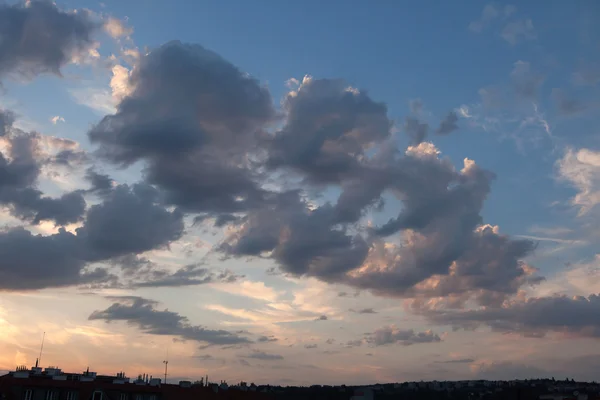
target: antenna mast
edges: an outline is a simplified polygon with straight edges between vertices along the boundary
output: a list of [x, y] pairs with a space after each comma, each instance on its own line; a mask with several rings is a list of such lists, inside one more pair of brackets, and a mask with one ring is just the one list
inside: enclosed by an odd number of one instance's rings
[[43, 336], [41, 345], [40, 352], [38, 360], [39, 361], [39, 365], [41, 365], [42, 355], [44, 343], [45, 337], [45, 332], [43, 332]]
[[164, 374], [165, 378], [164, 382], [166, 385], [167, 381], [168, 365], [169, 361], [168, 360], [168, 346], [167, 348], [167, 353], [166, 360], [163, 361], [163, 362], [165, 365], [165, 372]]

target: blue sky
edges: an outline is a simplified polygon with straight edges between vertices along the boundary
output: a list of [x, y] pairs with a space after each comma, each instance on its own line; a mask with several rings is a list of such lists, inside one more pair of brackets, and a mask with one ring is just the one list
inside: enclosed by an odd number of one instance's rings
[[[56, 216], [32, 220], [15, 198], [5, 195], [1, 247], [19, 227], [58, 243], [61, 228], [86, 250], [88, 236], [99, 240], [93, 253], [76, 256], [76, 277], [49, 272], [30, 285], [0, 284], [0, 329], [7, 333], [0, 338], [0, 370], [34, 361], [37, 333], [49, 330], [51, 362], [68, 368], [126, 369], [130, 374], [155, 373], [162, 367], [144, 348], [172, 348], [174, 375], [191, 378], [209, 373], [219, 379], [301, 384], [418, 379], [458, 379], [568, 373], [547, 364], [574, 366], [567, 372], [585, 380], [600, 368], [589, 356], [586, 346], [597, 346], [600, 326], [584, 319], [600, 306], [598, 206], [600, 199], [599, 85], [600, 7], [595, 1], [501, 2], [367, 1], [229, 2], [64, 1], [40, 12], [43, 18], [78, 15], [92, 22], [82, 48], [72, 49], [70, 39], [48, 34], [69, 57], [57, 64], [59, 71], [21, 76], [39, 61], [0, 47], [0, 110], [13, 110], [17, 119], [2, 148], [9, 160], [15, 139], [36, 130], [38, 177], [19, 192], [35, 188], [54, 199], [71, 192], [84, 203], [80, 217], [65, 222]], [[334, 180], [306, 154], [294, 158], [305, 137], [327, 134], [331, 126], [309, 132], [328, 118], [348, 118], [342, 142], [321, 143], [320, 156], [329, 156], [330, 146], [358, 145], [360, 155], [351, 157], [363, 173], [346, 171]], [[397, 168], [412, 184], [389, 181], [355, 220], [320, 225], [341, 201], [340, 193], [369, 194], [371, 184]], [[195, 188], [228, 189], [227, 180], [267, 190], [275, 203], [241, 206], [252, 194], [234, 196], [238, 209], [226, 210], [227, 198], [208, 204]], [[406, 222], [391, 235], [375, 236], [370, 228], [412, 213], [423, 225]], [[123, 243], [135, 236], [142, 245], [112, 243], [119, 231], [99, 233], [129, 215], [142, 232], [123, 226]], [[583, 316], [573, 324], [560, 314], [539, 322], [535, 316], [556, 302]], [[14, 270], [30, 261], [11, 251], [14, 261], [0, 263], [0, 276], [7, 282], [22, 279]], [[112, 177], [111, 190], [78, 192], [92, 185], [87, 169]], [[16, 41], [49, 28], [32, 24], [0, 33]], [[64, 165], [43, 161], [67, 148], [81, 156]], [[411, 141], [409, 119], [428, 125], [428, 134], [417, 142]], [[448, 256], [420, 266], [419, 255], [443, 253], [448, 243], [458, 246]], [[189, 334], [189, 326], [229, 332], [209, 339]], [[352, 237], [352, 244], [339, 253], [315, 248]], [[156, 330], [117, 312], [128, 309], [154, 321]], [[200, 66], [209, 58], [207, 48], [220, 56], [215, 73]], [[402, 281], [428, 267], [436, 271], [404, 288]], [[0, 12], [34, 13], [32, 7], [10, 2]], [[229, 156], [239, 174], [218, 176]], [[94, 267], [113, 279], [84, 281]], [[283, 194], [291, 186], [303, 192], [296, 204]], [[438, 193], [436, 182], [448, 173], [455, 177]], [[253, 250], [278, 230], [274, 246]], [[435, 133], [446, 118], [455, 119], [450, 130]], [[453, 187], [461, 187], [461, 206], [454, 206]], [[199, 48], [165, 45], [172, 40], [203, 46]], [[186, 272], [197, 281], [172, 284]], [[180, 131], [191, 149], [177, 148]], [[398, 159], [385, 161], [390, 148], [398, 151]], [[259, 95], [250, 101], [238, 85]], [[175, 147], [181, 165], [168, 158]], [[478, 175], [481, 169], [495, 174], [495, 179]], [[372, 206], [378, 198], [386, 200], [380, 210]], [[212, 79], [198, 89], [204, 72]], [[50, 141], [50, 137], [70, 139], [69, 144]], [[329, 269], [348, 268], [341, 276]], [[203, 164], [216, 153], [216, 164]], [[559, 342], [562, 350], [549, 353]]]

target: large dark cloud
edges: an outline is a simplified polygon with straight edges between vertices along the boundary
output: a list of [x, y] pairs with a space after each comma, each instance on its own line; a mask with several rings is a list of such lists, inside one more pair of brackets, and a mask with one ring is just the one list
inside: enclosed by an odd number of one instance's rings
[[431, 331], [417, 332], [411, 329], [407, 330], [401, 330], [391, 326], [387, 326], [379, 329], [367, 335], [366, 342], [378, 346], [394, 344], [400, 344], [406, 346], [422, 343], [431, 343], [440, 342], [441, 338], [438, 335]]
[[158, 302], [139, 297], [130, 296], [109, 298], [116, 302], [106, 309], [95, 311], [89, 316], [89, 320], [102, 320], [106, 322], [123, 321], [138, 328], [146, 334], [175, 336], [185, 340], [189, 340], [211, 345], [225, 345], [251, 343], [248, 339], [224, 330], [213, 330], [190, 324], [188, 318], [172, 311], [156, 309]]
[[184, 226], [182, 213], [177, 210], [171, 211], [166, 210], [160, 203], [159, 193], [151, 185], [137, 184], [132, 186], [122, 185], [115, 188], [109, 196], [101, 203], [93, 206], [88, 210], [86, 221], [83, 227], [77, 229], [77, 236], [86, 249], [86, 255], [90, 261], [103, 260], [128, 254], [135, 254], [162, 247], [180, 238], [183, 233]]
[[352, 88], [342, 80], [314, 79], [306, 77], [298, 89], [287, 95], [284, 102], [284, 107], [286, 114], [286, 123], [282, 130], [276, 133], [271, 144], [268, 165], [273, 168], [288, 167], [300, 172], [311, 180], [318, 182], [338, 182], [356, 171], [367, 150], [390, 135], [392, 124], [387, 115], [387, 108], [385, 104], [373, 101], [366, 92]]
[[524, 300], [518, 299], [506, 302], [500, 307], [490, 307], [472, 310], [427, 309], [420, 312], [432, 321], [438, 324], [450, 325], [456, 328], [474, 329], [480, 326], [487, 326], [496, 331], [507, 333], [516, 333], [531, 337], [542, 337], [548, 332], [557, 332], [574, 336], [600, 338], [600, 295], [592, 295], [588, 297], [559, 295], [547, 297], [535, 297]]
[[368, 244], [360, 235], [350, 236], [346, 231], [335, 226], [334, 211], [332, 207], [320, 207], [312, 211], [296, 192], [291, 192], [279, 199], [278, 204], [251, 213], [237, 232], [233, 234], [221, 245], [221, 249], [229, 254], [237, 256], [257, 256], [264, 252], [271, 252], [274, 259], [278, 261], [285, 271], [297, 275], [309, 275], [328, 280], [336, 280], [346, 272], [359, 266], [368, 253]]
[[70, 62], [73, 58], [85, 55], [94, 43], [92, 35], [97, 26], [89, 17], [86, 12], [64, 12], [51, 2], [42, 0], [33, 1], [14, 4], [0, 4], [0, 78], [8, 74], [14, 74], [27, 78], [31, 78], [39, 74], [48, 73], [60, 75], [60, 68]]
[[[92, 206], [87, 212], [84, 224], [73, 234], [62, 230], [57, 234], [46, 236], [34, 236], [29, 232], [22, 229], [4, 232], [4, 242], [0, 246], [4, 248], [5, 257], [0, 258], [0, 276], [7, 276], [0, 284], [0, 288], [14, 290], [73, 285], [85, 283], [102, 283], [115, 277], [102, 275], [98, 269], [93, 275], [88, 271], [90, 263], [111, 261], [117, 263], [124, 258], [134, 259], [136, 254], [163, 247], [180, 238], [183, 233], [183, 215], [176, 210], [168, 211], [158, 201], [158, 195], [155, 189], [143, 184], [131, 186], [120, 185], [107, 195], [103, 202]], [[191, 270], [184, 274], [176, 272], [172, 275], [160, 270], [150, 275], [150, 286], [173, 285], [175, 279], [187, 279], [187, 284], [202, 284], [199, 273], [195, 279]], [[229, 281], [234, 274], [210, 272], [209, 276], [214, 280]], [[138, 264], [127, 277], [140, 285], [140, 277], [135, 274], [141, 268]], [[67, 214], [73, 210], [56, 208], [54, 216], [60, 215], [59, 211]], [[22, 252], [20, 262], [18, 252]], [[60, 199], [68, 198], [68, 194]]]
[[144, 56], [135, 67], [129, 82], [134, 89], [118, 106], [115, 114], [104, 117], [89, 133], [90, 140], [99, 145], [99, 153], [105, 158], [119, 165], [127, 165], [140, 160], [145, 163], [145, 180], [165, 190], [169, 202], [194, 211], [233, 211], [242, 210], [261, 200], [263, 193], [254, 180], [251, 154], [257, 150], [256, 143], [264, 126], [274, 118], [275, 114], [269, 92], [256, 81], [216, 54], [198, 45], [189, 45], [178, 42], [170, 42]]
[[64, 230], [60, 230], [57, 234], [48, 236], [34, 235], [21, 227], [0, 232], [0, 290], [26, 290], [82, 284], [90, 282], [103, 282], [111, 279], [105, 270], [86, 271], [76, 236]]

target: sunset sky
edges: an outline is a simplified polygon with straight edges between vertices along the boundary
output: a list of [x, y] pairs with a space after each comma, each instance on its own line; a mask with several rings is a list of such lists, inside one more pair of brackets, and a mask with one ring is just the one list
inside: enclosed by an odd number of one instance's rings
[[432, 1], [246, 1], [58, 1], [0, 2], [0, 371], [34, 365], [45, 332], [42, 366], [55, 365], [66, 371], [162, 375], [168, 353], [170, 379], [209, 379], [290, 385], [391, 382], [415, 380], [502, 379], [548, 377], [596, 380], [600, 377], [600, 5], [599, 1], [453, 2]]

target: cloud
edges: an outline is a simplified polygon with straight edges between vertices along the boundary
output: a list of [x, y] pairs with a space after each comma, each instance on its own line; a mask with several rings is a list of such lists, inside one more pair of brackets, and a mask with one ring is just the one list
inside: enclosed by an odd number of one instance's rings
[[15, 119], [15, 114], [11, 111], [10, 110], [0, 109], [0, 137], [3, 137], [7, 135], [11, 129], [16, 118]]
[[363, 309], [356, 310], [352, 309], [349, 309], [350, 312], [361, 314], [376, 314], [377, 312], [372, 308], [365, 308]]
[[104, 117], [89, 133], [90, 140], [99, 146], [99, 154], [107, 160], [122, 166], [127, 166], [137, 161], [145, 161], [144, 175], [147, 182], [157, 186], [166, 193], [168, 202], [192, 211], [217, 212], [240, 211], [262, 200], [263, 192], [254, 181], [248, 155], [259, 131], [276, 116], [269, 92], [256, 81], [216, 54], [198, 45], [188, 45], [177, 42], [169, 42], [140, 58], [128, 81], [133, 90], [118, 104], [116, 113]]
[[66, 12], [58, 9], [56, 5], [48, 1], [35, 0], [27, 3], [9, 5], [5, 4], [0, 5], [0, 34], [3, 38], [0, 48], [0, 78], [10, 74], [29, 79], [39, 74], [48, 73], [59, 75], [62, 67], [77, 58], [86, 55], [94, 46], [93, 34], [97, 27], [86, 12]]
[[531, 69], [530, 63], [525, 61], [520, 60], [514, 63], [514, 67], [510, 75], [515, 91], [517, 95], [526, 99], [534, 99], [537, 97], [538, 91], [543, 82], [545, 77]]
[[256, 350], [248, 354], [238, 355], [239, 358], [254, 359], [266, 361], [283, 360], [284, 357], [280, 355], [276, 354], [267, 353], [262, 351]]
[[458, 118], [456, 112], [452, 111], [444, 118], [439, 127], [436, 131], [437, 134], [443, 135], [451, 133], [453, 131], [459, 129], [457, 124]]
[[126, 26], [125, 22], [119, 19], [112, 17], [106, 19], [103, 25], [104, 30], [112, 37], [116, 39], [123, 37], [127, 37], [133, 33], [133, 28]]
[[471, 22], [468, 27], [471, 31], [476, 33], [480, 33], [486, 28], [489, 23], [500, 15], [499, 10], [492, 4], [487, 4], [483, 9], [481, 15], [479, 19]]
[[88, 191], [92, 193], [96, 193], [102, 195], [109, 195], [112, 191], [115, 186], [115, 181], [107, 175], [97, 172], [94, 168], [90, 167], [86, 171], [85, 177], [90, 183], [92, 187]]
[[328, 317], [326, 315], [322, 315], [320, 316], [314, 320], [318, 321], [323, 321], [328, 320]]
[[194, 341], [210, 345], [226, 345], [251, 343], [248, 339], [224, 330], [211, 330], [200, 326], [192, 325], [187, 318], [175, 312], [164, 310], [156, 310], [157, 302], [139, 297], [131, 296], [129, 297], [113, 297], [108, 299], [115, 301], [111, 306], [104, 310], [96, 310], [89, 316], [88, 320], [104, 320], [105, 322], [124, 321], [131, 325], [136, 327], [146, 334], [175, 336], [181, 339]]
[[416, 146], [425, 140], [429, 127], [427, 123], [422, 123], [417, 119], [413, 117], [407, 117], [405, 123], [404, 128], [410, 139], [412, 145]]
[[274, 342], [278, 341], [278, 339], [272, 336], [261, 336], [257, 338], [257, 342]]
[[305, 343], [304, 348], [309, 349], [314, 349], [318, 347], [318, 345], [313, 343], [314, 344], [306, 344]]
[[[80, 221], [85, 211], [86, 203], [81, 193], [77, 191], [66, 193], [57, 199], [44, 196], [42, 192], [36, 188], [43, 166], [47, 164], [58, 164], [69, 165], [71, 159], [79, 154], [73, 150], [73, 142], [49, 137], [45, 137], [35, 132], [25, 132], [19, 129], [11, 128], [9, 133], [3, 137], [8, 148], [0, 153], [0, 203], [9, 207], [11, 214], [26, 221], [36, 224], [46, 220], [52, 221], [59, 225], [64, 225]], [[47, 153], [44, 145], [49, 145], [59, 152], [52, 155]]]
[[475, 362], [475, 360], [470, 358], [466, 358], [462, 359], [453, 359], [441, 361], [436, 361], [436, 363], [445, 364], [470, 364]]
[[533, 40], [537, 38], [537, 35], [531, 19], [523, 19], [510, 22], [504, 27], [501, 33], [501, 37], [513, 46], [521, 40]]
[[416, 332], [412, 329], [406, 330], [400, 330], [393, 326], [386, 326], [388, 327], [383, 327], [369, 334], [366, 339], [367, 342], [376, 346], [380, 346], [394, 344], [400, 344], [406, 346], [422, 343], [431, 343], [440, 342], [441, 338], [430, 330], [422, 332]]
[[153, 278], [136, 284], [137, 287], [176, 287], [214, 283], [234, 283], [239, 277], [230, 271], [215, 272], [207, 268], [204, 268], [197, 264], [191, 264], [183, 267], [171, 274], [164, 271], [153, 270]]
[[580, 101], [569, 97], [566, 94], [563, 90], [556, 88], [552, 89], [552, 97], [560, 114], [565, 115], [572, 115], [580, 113], [586, 110], [588, 106]]
[[356, 166], [359, 158], [376, 143], [389, 137], [392, 124], [388, 118], [386, 104], [374, 102], [365, 91], [352, 88], [342, 80], [316, 79], [306, 76], [298, 89], [289, 92], [282, 104], [286, 114], [286, 122], [282, 130], [276, 133], [271, 142], [268, 165], [273, 168], [286, 167], [300, 173], [309, 179], [318, 182], [338, 182]]
[[153, 187], [142, 184], [131, 185], [119, 185], [106, 198], [102, 203], [94, 205], [88, 210], [84, 226], [77, 229], [77, 237], [85, 243], [88, 260], [93, 261], [101, 260], [133, 253], [140, 253], [165, 246], [181, 237], [184, 229], [182, 213], [176, 210], [168, 211], [160, 203], [159, 194]]
[[23, 290], [40, 289], [48, 287], [58, 287], [82, 284], [93, 282], [106, 282], [114, 279], [104, 269], [84, 270], [85, 263], [82, 259], [76, 236], [60, 228], [58, 233], [49, 236], [33, 235], [22, 227], [0, 231], [0, 290]]
[[578, 296], [569, 297], [564, 295], [558, 295], [547, 297], [534, 297], [526, 299], [519, 298], [505, 302], [502, 306], [460, 311], [452, 310], [428, 310], [423, 313], [429, 320], [437, 324], [450, 325], [456, 328], [474, 329], [482, 325], [490, 327], [492, 330], [507, 333], [515, 333], [530, 337], [542, 337], [548, 332], [562, 333], [578, 337], [589, 337], [596, 338], [600, 337], [600, 323], [597, 317], [600, 307], [600, 295], [593, 294], [588, 297]]
[[577, 149], [567, 149], [563, 157], [557, 161], [558, 173], [558, 178], [568, 183], [577, 189], [578, 193], [571, 199], [571, 203], [579, 210], [579, 215], [581, 216], [586, 214], [593, 210], [600, 202], [600, 152], [585, 148]]
[[65, 122], [65, 119], [63, 117], [59, 116], [55, 116], [51, 118], [50, 121], [55, 125], [59, 122]]

